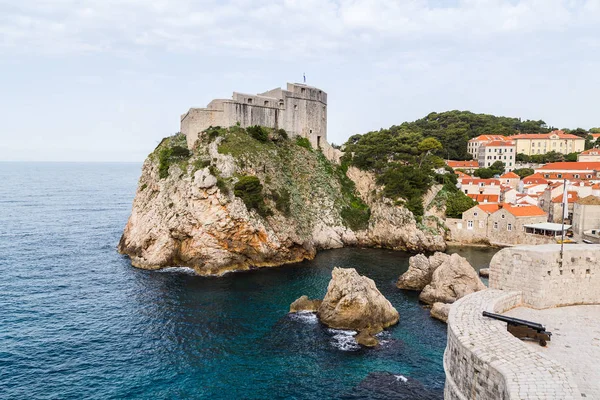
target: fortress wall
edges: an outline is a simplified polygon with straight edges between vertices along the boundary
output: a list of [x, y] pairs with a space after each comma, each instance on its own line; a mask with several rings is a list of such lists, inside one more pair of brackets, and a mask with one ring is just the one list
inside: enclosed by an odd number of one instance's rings
[[188, 148], [192, 148], [194, 143], [198, 138], [199, 133], [211, 126], [223, 126], [224, 122], [224, 113], [222, 110], [214, 109], [190, 109], [188, 113], [181, 117], [181, 132], [186, 135]]
[[564, 249], [564, 261], [561, 269], [560, 262], [560, 245], [553, 244], [534, 246], [519, 246], [501, 250], [493, 258], [490, 264], [490, 288], [501, 289], [509, 291], [516, 290], [523, 292], [523, 302], [530, 307], [538, 309], [561, 306], [583, 304], [600, 304], [600, 245], [576, 244], [565, 244]]
[[239, 122], [241, 126], [245, 128], [250, 126], [257, 125], [272, 128], [278, 127], [278, 121], [281, 110], [273, 108], [240, 103], [230, 102], [224, 105], [225, 118], [223, 127], [228, 127], [236, 125]]
[[327, 94], [321, 90], [304, 85], [288, 83], [286, 91], [279, 88], [257, 95], [234, 92], [231, 100], [217, 99], [210, 102], [207, 108], [200, 108], [192, 109], [181, 118], [181, 132], [187, 135], [188, 147], [191, 148], [198, 137], [198, 133], [212, 126], [230, 127], [239, 123], [244, 128], [254, 125], [259, 125], [271, 128], [283, 128], [291, 136], [300, 136], [308, 138], [314, 148], [321, 147], [330, 159], [336, 159], [340, 156], [327, 144]]
[[483, 311], [502, 313], [520, 305], [522, 300], [521, 293], [489, 289], [466, 296], [454, 303], [448, 318], [448, 339], [443, 361], [446, 378], [444, 398], [449, 400], [484, 399], [488, 400], [503, 399], [573, 399], [581, 397], [576, 384], [570, 371], [541, 353], [531, 349], [506, 330], [506, 323], [481, 316]]

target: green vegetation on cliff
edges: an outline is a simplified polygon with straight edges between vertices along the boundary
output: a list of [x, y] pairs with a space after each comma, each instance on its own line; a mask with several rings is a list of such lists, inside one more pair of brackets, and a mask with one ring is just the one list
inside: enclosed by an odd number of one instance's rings
[[441, 151], [441, 144], [435, 138], [424, 138], [418, 134], [401, 134], [396, 131], [383, 130], [375, 132], [370, 132], [364, 135], [356, 135], [350, 138], [345, 147], [346, 152], [342, 159], [342, 165], [352, 165], [364, 170], [373, 172], [377, 177], [377, 182], [384, 186], [384, 195], [403, 204], [418, 218], [424, 214], [422, 201], [423, 197], [435, 181], [436, 174], [433, 170], [444, 166], [444, 160], [438, 155]]
[[159, 165], [159, 175], [162, 180], [167, 177], [169, 173], [169, 168], [173, 163], [178, 163], [183, 171], [187, 168], [187, 163], [192, 153], [188, 150], [185, 135], [178, 133], [162, 140], [155, 150], [153, 154], [158, 157]]
[[[320, 201], [322, 198], [331, 199], [343, 223], [353, 230], [367, 229], [370, 216], [370, 209], [358, 196], [354, 184], [347, 176], [341, 167], [330, 162], [320, 151], [313, 149], [308, 140], [304, 138], [289, 138], [284, 130], [275, 130], [263, 127], [253, 127], [245, 129], [235, 125], [213, 137], [221, 137], [218, 147], [218, 153], [231, 155], [242, 175], [235, 177], [234, 194], [243, 199], [248, 209], [255, 209], [263, 217], [273, 214], [275, 209], [285, 216], [293, 216], [297, 221], [306, 221], [306, 229], [310, 229], [311, 211], [307, 204]], [[208, 145], [213, 139], [207, 135], [200, 147]]]

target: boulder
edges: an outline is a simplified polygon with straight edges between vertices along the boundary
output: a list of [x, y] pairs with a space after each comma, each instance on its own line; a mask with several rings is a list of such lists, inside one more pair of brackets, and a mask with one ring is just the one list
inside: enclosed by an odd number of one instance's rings
[[310, 299], [305, 295], [303, 295], [292, 303], [290, 306], [290, 313], [300, 312], [304, 311], [305, 312], [317, 312], [318, 309], [322, 302], [321, 300], [315, 299], [314, 300]]
[[479, 275], [482, 277], [489, 277], [489, 273], [490, 269], [488, 268], [483, 268], [479, 270]]
[[397, 311], [376, 287], [374, 281], [357, 273], [353, 268], [345, 269], [335, 267], [332, 272], [332, 277], [326, 295], [317, 312], [320, 321], [331, 328], [355, 330], [359, 331], [368, 330], [373, 335], [392, 325], [398, 323], [399, 315]]
[[197, 170], [194, 175], [194, 180], [199, 188], [209, 188], [215, 186], [217, 183], [217, 178], [211, 174], [208, 168]]
[[369, 347], [374, 347], [378, 345], [379, 343], [378, 341], [369, 330], [364, 330], [362, 331], [361, 331], [354, 337], [357, 343], [364, 346]]
[[443, 303], [439, 302], [437, 302], [433, 304], [433, 305], [430, 312], [430, 316], [444, 322], [447, 322], [448, 317], [450, 309], [452, 305], [450, 304]]
[[419, 297], [420, 300], [428, 304], [433, 304], [437, 302], [447, 303], [451, 303], [469, 294], [486, 289], [486, 288], [478, 276], [477, 273], [467, 260], [457, 254], [453, 254], [445, 261], [433, 272], [431, 283], [424, 288]]
[[409, 268], [404, 274], [400, 276], [396, 284], [398, 288], [403, 289], [420, 291], [431, 282], [433, 272], [444, 262], [448, 260], [450, 256], [444, 253], [437, 252], [428, 258], [422, 254], [415, 255], [409, 259]]

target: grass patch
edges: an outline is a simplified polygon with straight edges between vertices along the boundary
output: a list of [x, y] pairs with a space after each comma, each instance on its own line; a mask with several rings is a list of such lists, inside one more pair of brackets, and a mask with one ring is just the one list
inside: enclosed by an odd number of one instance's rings
[[308, 139], [303, 137], [297, 136], [295, 142], [298, 146], [305, 148], [309, 150], [312, 150], [312, 146], [309, 140]]

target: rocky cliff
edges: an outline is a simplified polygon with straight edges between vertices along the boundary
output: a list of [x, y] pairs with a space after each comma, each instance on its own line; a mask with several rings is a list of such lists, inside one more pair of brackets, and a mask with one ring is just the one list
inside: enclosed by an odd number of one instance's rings
[[177, 135], [164, 139], [144, 163], [131, 214], [118, 247], [120, 252], [129, 256], [134, 266], [147, 269], [157, 269], [173, 265], [190, 267], [202, 275], [220, 275], [226, 272], [296, 262], [314, 257], [317, 250], [350, 246], [381, 247], [411, 251], [444, 250], [443, 232], [418, 223], [409, 211], [382, 196], [373, 176], [368, 173], [352, 168], [346, 171], [326, 159], [320, 151], [311, 148], [307, 141], [291, 139], [282, 131], [252, 131], [234, 127], [228, 129], [211, 128], [190, 152], [186, 149], [184, 135]]

